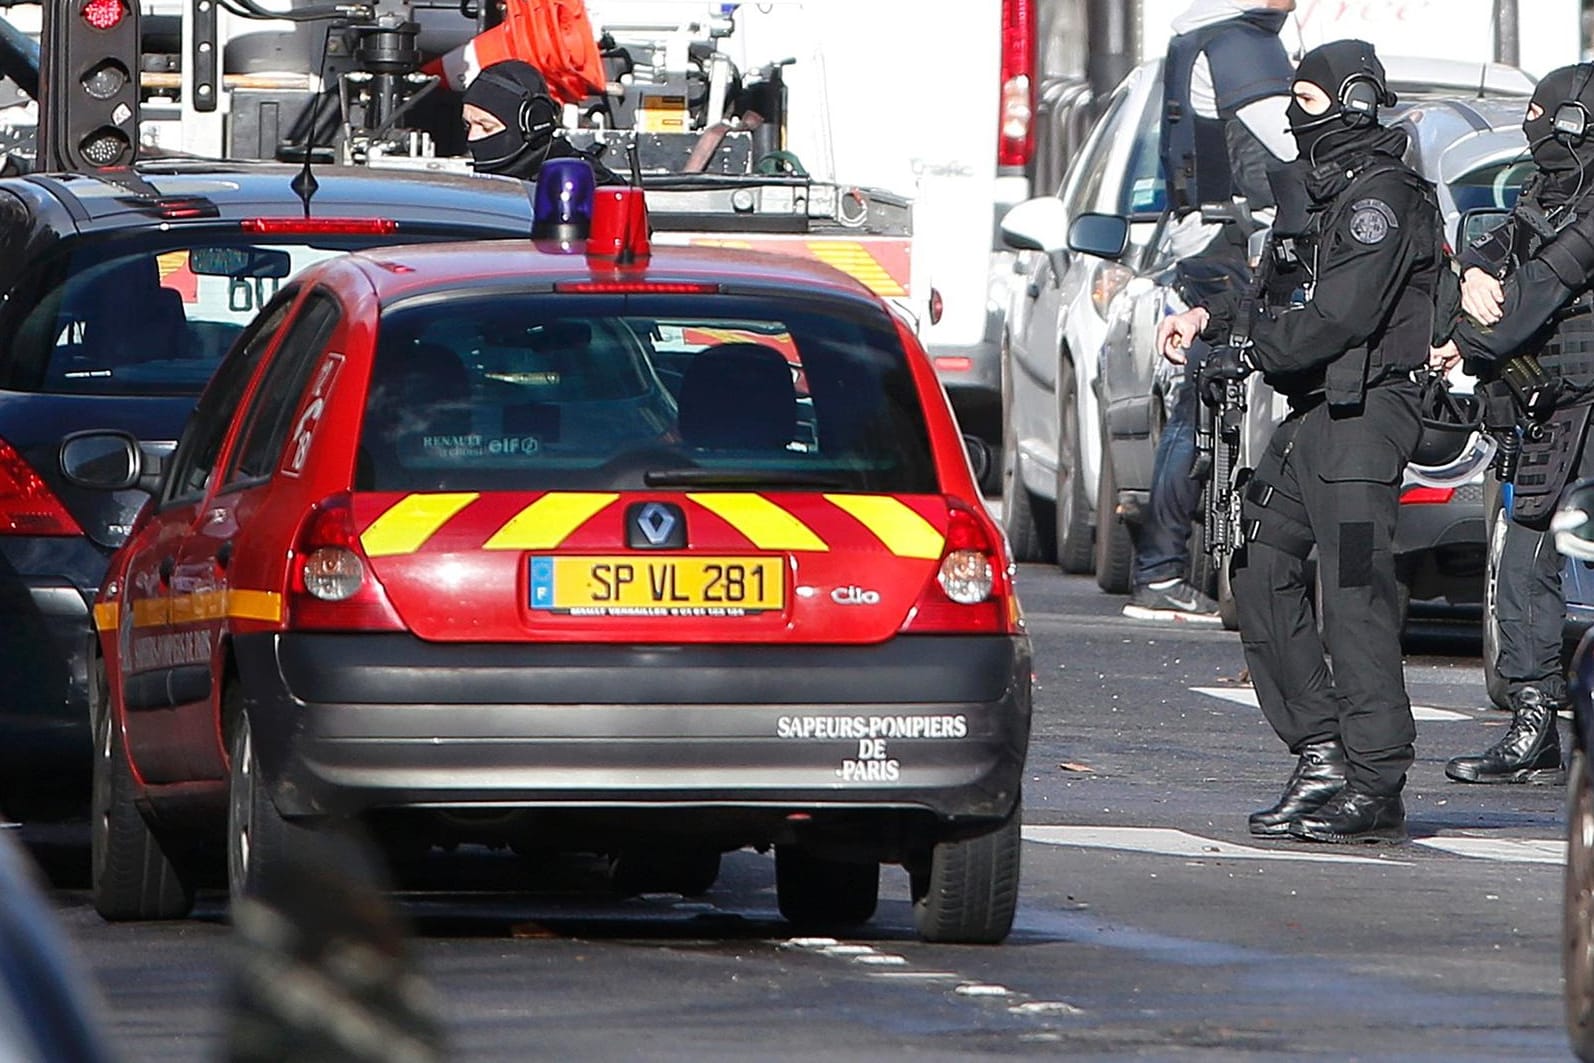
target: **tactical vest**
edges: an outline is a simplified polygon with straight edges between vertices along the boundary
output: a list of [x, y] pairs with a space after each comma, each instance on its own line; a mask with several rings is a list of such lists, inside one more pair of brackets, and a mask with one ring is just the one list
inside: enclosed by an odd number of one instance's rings
[[[1227, 202], [1236, 192], [1226, 133], [1228, 125], [1242, 107], [1270, 96], [1288, 94], [1294, 71], [1279, 35], [1286, 13], [1258, 10], [1173, 37], [1164, 66], [1164, 110], [1161, 120], [1160, 155], [1171, 207], [1177, 215], [1199, 208], [1202, 203]], [[1189, 93], [1196, 60], [1205, 52], [1214, 83], [1218, 118], [1197, 115]]]
[[1556, 316], [1553, 330], [1538, 355], [1538, 360], [1546, 371], [1576, 386], [1594, 385], [1594, 291], [1584, 291]]

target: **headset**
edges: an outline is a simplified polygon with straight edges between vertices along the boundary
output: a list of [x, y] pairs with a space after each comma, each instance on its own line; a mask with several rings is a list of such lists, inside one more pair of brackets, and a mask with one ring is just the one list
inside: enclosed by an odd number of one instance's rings
[[[547, 93], [535, 93], [521, 103], [517, 117], [517, 125], [526, 145], [532, 145], [549, 140], [558, 124], [559, 107]], [[526, 92], [526, 86], [514, 80], [492, 72], [484, 70], [476, 76], [517, 95]]]
[[1580, 145], [1585, 139], [1594, 123], [1594, 117], [1580, 98], [1594, 76], [1594, 63], [1579, 63], [1567, 100], [1558, 105], [1552, 117], [1552, 134], [1570, 147]]
[[1350, 74], [1341, 84], [1338, 95], [1342, 119], [1347, 125], [1354, 126], [1377, 123], [1380, 105], [1389, 106], [1396, 102], [1396, 98], [1374, 74], [1364, 71]]

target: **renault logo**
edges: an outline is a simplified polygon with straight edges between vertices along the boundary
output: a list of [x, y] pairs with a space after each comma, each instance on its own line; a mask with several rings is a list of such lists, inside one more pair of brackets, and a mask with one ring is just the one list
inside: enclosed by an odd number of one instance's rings
[[629, 506], [626, 513], [627, 545], [632, 548], [643, 549], [669, 549], [684, 548], [686, 544], [684, 515], [677, 505], [661, 502], [646, 502]]

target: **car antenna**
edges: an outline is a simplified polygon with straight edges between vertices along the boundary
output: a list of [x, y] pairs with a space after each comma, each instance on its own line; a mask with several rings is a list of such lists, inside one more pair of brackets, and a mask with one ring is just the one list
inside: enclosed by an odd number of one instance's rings
[[[305, 219], [311, 216], [311, 201], [320, 186], [312, 170], [312, 165], [316, 147], [316, 132], [318, 124], [315, 119], [316, 102], [310, 103], [311, 117], [303, 149], [302, 168], [289, 185], [301, 202]], [[319, 76], [323, 94], [325, 92], [327, 65], [331, 34], [335, 23], [329, 21], [324, 34]]]

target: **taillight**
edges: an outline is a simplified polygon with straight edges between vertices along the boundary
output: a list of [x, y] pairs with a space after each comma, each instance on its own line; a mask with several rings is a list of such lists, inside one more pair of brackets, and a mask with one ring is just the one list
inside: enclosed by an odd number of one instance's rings
[[48, 486], [14, 448], [4, 441], [0, 441], [0, 534], [39, 536], [78, 536], [83, 534], [81, 528]]
[[1002, 39], [1000, 89], [998, 166], [1025, 167], [1031, 161], [1033, 150], [1032, 120], [1035, 107], [1034, 70], [1035, 66], [1036, 13], [1034, 0], [1004, 0], [1002, 11]]
[[580, 281], [555, 283], [555, 292], [590, 294], [712, 294], [720, 291], [720, 285], [712, 283], [676, 282], [657, 282], [620, 280], [616, 281]]
[[118, 25], [127, 13], [123, 0], [88, 0], [81, 9], [82, 18], [95, 30], [109, 30]]
[[302, 524], [291, 560], [290, 599], [287, 622], [290, 629], [403, 630], [404, 626], [371, 569], [355, 530], [350, 499], [347, 495], [335, 495], [314, 506]]
[[949, 508], [949, 521], [943, 550], [933, 578], [926, 585], [902, 630], [918, 633], [1011, 633], [1018, 629], [1018, 610], [1011, 579], [1012, 574], [994, 536], [973, 512], [957, 502]]
[[298, 218], [244, 218], [239, 224], [242, 231], [260, 235], [391, 235], [399, 229], [396, 220], [382, 218], [314, 217]]

